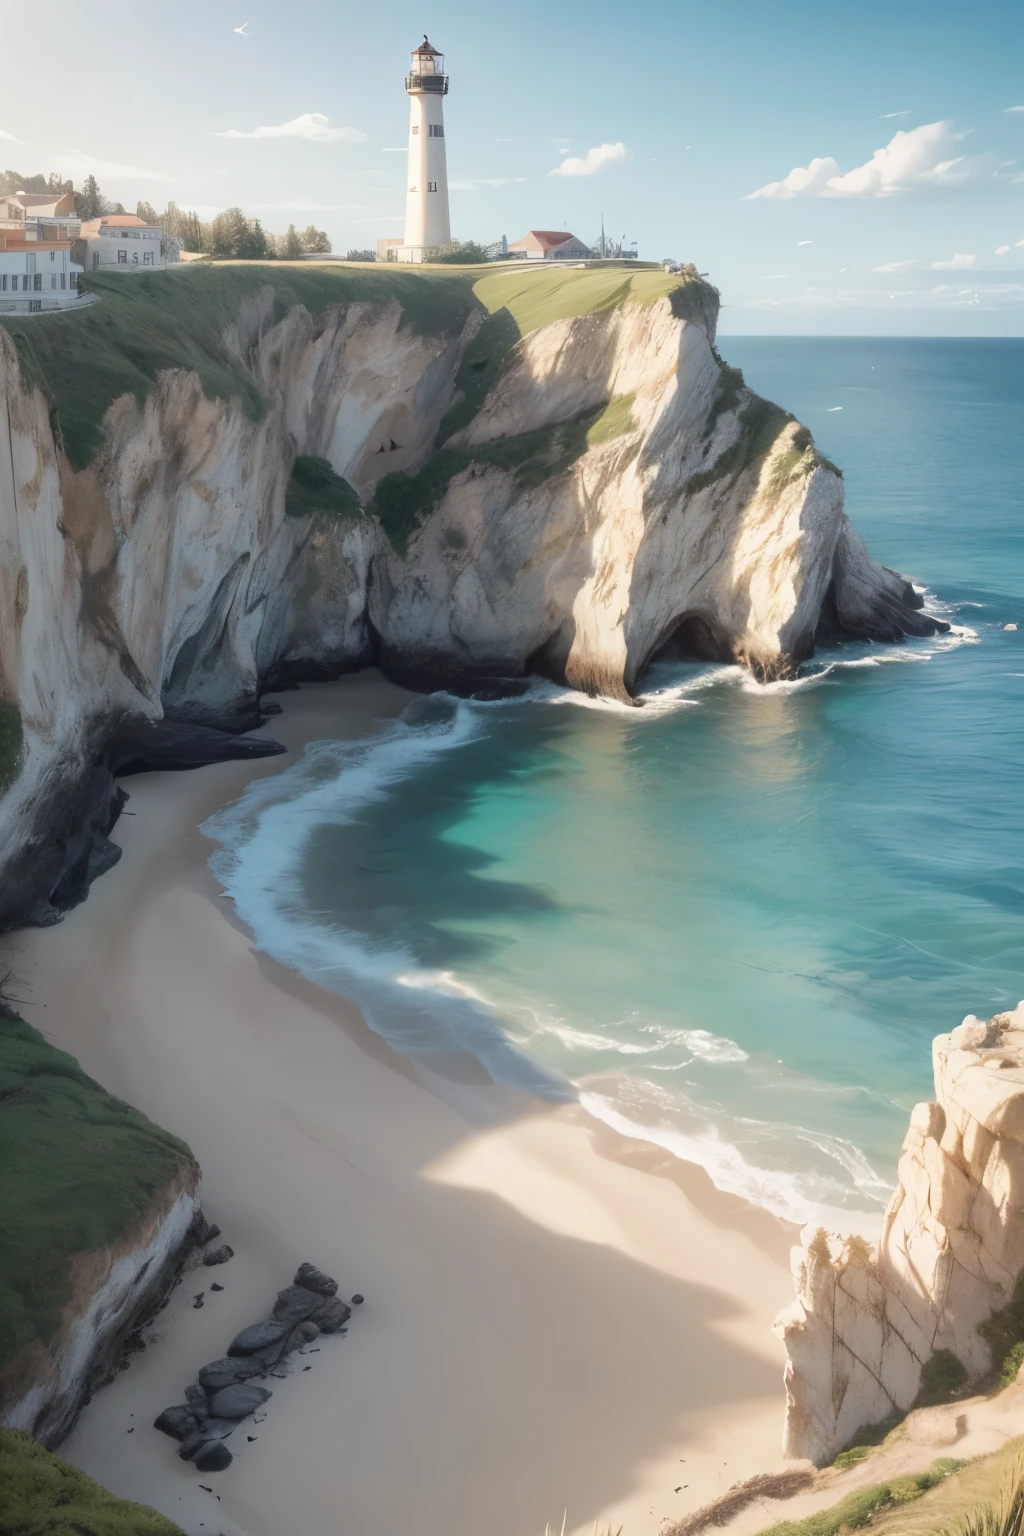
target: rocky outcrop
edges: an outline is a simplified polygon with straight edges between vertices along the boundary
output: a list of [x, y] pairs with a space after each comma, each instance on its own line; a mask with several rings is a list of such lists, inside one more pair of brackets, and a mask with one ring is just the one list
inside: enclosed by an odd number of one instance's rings
[[985, 1023], [970, 1017], [950, 1034], [937, 1037], [933, 1048], [936, 1101], [915, 1107], [899, 1164], [899, 1184], [885, 1215], [878, 1244], [808, 1229], [792, 1258], [798, 1298], [775, 1322], [787, 1348], [785, 1452], [823, 1465], [854, 1438], [859, 1429], [912, 1407], [937, 1357], [969, 1386], [981, 1382], [1000, 1366], [983, 1334], [992, 1332], [990, 1320], [1012, 1301], [1024, 1269], [1024, 1004]]
[[[762, 679], [788, 674], [812, 651], [817, 629], [889, 639], [933, 630], [908, 582], [874, 564], [843, 514], [842, 479], [788, 414], [753, 395], [715, 352], [716, 293], [697, 279], [670, 296], [552, 322], [519, 339], [512, 317], [463, 306], [441, 334], [413, 324], [402, 305], [439, 310], [439, 277], [402, 274], [404, 301], [339, 303], [317, 312], [283, 306], [271, 285], [224, 317], [215, 386], [193, 371], [152, 362], [151, 387], [113, 399], [102, 420], [102, 451], [82, 468], [67, 455], [59, 406], [27, 381], [32, 372], [0, 325], [0, 700], [10, 722], [0, 733], [0, 807], [0, 925], [51, 919], [117, 856], [108, 836], [121, 804], [111, 776], [126, 763], [153, 767], [180, 757], [180, 742], [157, 740], [160, 721], [231, 733], [260, 724], [260, 689], [303, 676], [334, 676], [372, 661], [417, 686], [491, 686], [538, 671], [582, 689], [631, 698], [648, 662], [667, 644], [704, 656], [738, 659]], [[164, 305], [196, 275], [184, 273], [158, 289], [132, 287], [133, 302]], [[138, 377], [144, 347], [133, 343], [124, 370]]]

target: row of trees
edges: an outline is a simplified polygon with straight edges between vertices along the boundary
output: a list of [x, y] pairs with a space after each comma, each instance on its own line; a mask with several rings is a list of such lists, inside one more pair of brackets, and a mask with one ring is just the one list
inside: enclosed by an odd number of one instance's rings
[[[258, 218], [249, 219], [239, 207], [228, 208], [209, 221], [202, 221], [195, 211], [183, 211], [172, 200], [162, 212], [144, 199], [136, 204], [136, 215], [148, 223], [162, 226], [167, 237], [177, 242], [180, 250], [225, 258], [264, 260], [273, 259], [298, 260], [308, 253], [329, 254], [332, 246], [326, 233], [310, 225], [300, 233], [292, 224], [284, 235], [265, 230]], [[109, 200], [103, 194], [94, 176], [89, 175], [79, 190], [58, 174], [26, 176], [12, 170], [0, 171], [0, 195], [21, 191], [55, 195], [74, 193], [76, 215], [83, 219], [129, 212], [122, 203]]]

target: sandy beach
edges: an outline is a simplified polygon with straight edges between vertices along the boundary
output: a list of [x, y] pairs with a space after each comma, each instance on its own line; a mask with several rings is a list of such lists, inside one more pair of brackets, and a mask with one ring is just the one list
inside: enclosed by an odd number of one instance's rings
[[[241, 1532], [255, 1536], [542, 1536], [546, 1523], [588, 1536], [595, 1523], [646, 1536], [751, 1474], [780, 1466], [783, 1350], [769, 1330], [774, 1313], [793, 1296], [786, 1258], [795, 1230], [715, 1189], [702, 1171], [593, 1123], [575, 1106], [555, 1109], [480, 1081], [430, 1081], [371, 1034], [356, 1009], [257, 953], [206, 865], [212, 848], [197, 827], [254, 777], [280, 772], [311, 739], [354, 737], [401, 709], [408, 696], [372, 672], [279, 696], [285, 712], [268, 727], [290, 756], [125, 781], [132, 799], [114, 834], [124, 856], [58, 928], [18, 932], [3, 941], [27, 1018], [102, 1083], [187, 1141], [203, 1166], [204, 1208], [236, 1252], [228, 1266], [186, 1274], [144, 1355], [89, 1405], [60, 1453], [118, 1494], [155, 1505], [190, 1533]], [[326, 1339], [275, 1388], [264, 1420], [232, 1436], [233, 1466], [206, 1478], [181, 1461], [151, 1421], [242, 1326], [259, 1319], [305, 1259], [338, 1276], [342, 1295], [365, 1294], [346, 1338]]]

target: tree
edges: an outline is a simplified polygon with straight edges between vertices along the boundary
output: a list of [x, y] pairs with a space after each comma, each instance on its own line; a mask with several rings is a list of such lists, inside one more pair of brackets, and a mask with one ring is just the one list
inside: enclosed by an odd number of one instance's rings
[[487, 251], [476, 241], [463, 242], [453, 241], [441, 247], [431, 259], [434, 263], [451, 264], [478, 264], [488, 261]]
[[303, 248], [301, 239], [296, 230], [294, 224], [290, 224], [286, 234], [280, 243], [280, 256], [286, 260], [301, 260], [303, 253]]
[[138, 201], [136, 208], [136, 216], [148, 224], [153, 225], [158, 225], [160, 221], [159, 217], [154, 207], [147, 201]]
[[90, 174], [87, 178], [80, 192], [75, 195], [76, 212], [81, 219], [93, 219], [102, 215], [106, 210], [106, 202], [101, 193], [94, 175]]
[[300, 238], [303, 252], [322, 254], [331, 254], [331, 243], [326, 233], [318, 230], [311, 224], [302, 234]]
[[365, 262], [369, 262], [376, 261], [376, 251], [372, 249], [367, 248], [365, 249], [350, 249], [347, 253], [346, 259], [350, 261]]

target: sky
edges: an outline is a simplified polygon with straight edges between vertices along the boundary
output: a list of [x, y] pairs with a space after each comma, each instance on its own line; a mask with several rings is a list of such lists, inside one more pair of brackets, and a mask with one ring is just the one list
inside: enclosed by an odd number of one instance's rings
[[[641, 258], [692, 261], [722, 290], [722, 333], [1024, 335], [1024, 5], [996, 0], [874, 3], [650, 0], [639, 9], [599, 0], [521, 0], [508, 8], [456, 0], [394, 0], [385, 7], [310, 0], [180, 0], [171, 8], [110, 0], [49, 0], [44, 52], [34, 68], [5, 69], [0, 101], [0, 161], [25, 174], [56, 170], [80, 183], [91, 170], [110, 198], [197, 208], [203, 217], [236, 203], [277, 231], [314, 222], [341, 253], [402, 232], [408, 109], [403, 83], [410, 54], [425, 30], [445, 54], [451, 85], [445, 108], [453, 235], [485, 243], [536, 228], [564, 228], [591, 242], [601, 227], [637, 242]], [[0, 0], [2, 55], [26, 62], [41, 53], [33, 7]]]

